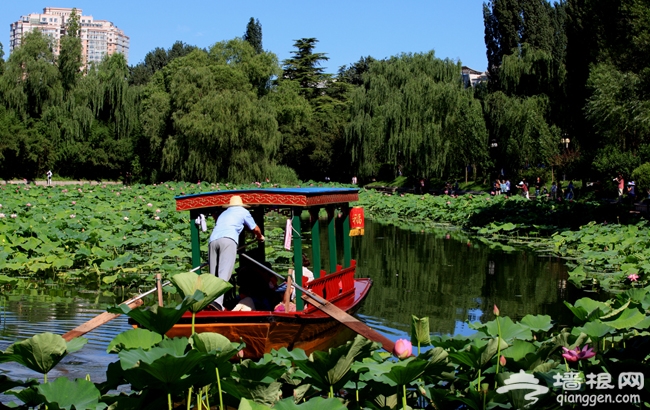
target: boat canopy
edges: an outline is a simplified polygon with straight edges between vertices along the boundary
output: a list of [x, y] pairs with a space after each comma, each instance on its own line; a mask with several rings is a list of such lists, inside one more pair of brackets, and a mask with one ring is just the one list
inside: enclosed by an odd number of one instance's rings
[[321, 206], [358, 201], [358, 189], [354, 188], [270, 188], [266, 189], [226, 190], [180, 196], [176, 196], [176, 210], [181, 211], [222, 206], [228, 204], [232, 196], [236, 195], [240, 196], [246, 205], [291, 206], [304, 207]]
[[[352, 266], [350, 236], [350, 202], [358, 201], [358, 188], [343, 188], [311, 187], [309, 188], [283, 188], [224, 190], [175, 197], [177, 211], [189, 211], [192, 248], [192, 264], [194, 268], [201, 265], [201, 247], [200, 234], [195, 219], [202, 214], [209, 214], [229, 203], [232, 196], [240, 196], [244, 204], [251, 206], [251, 214], [260, 228], [264, 233], [264, 213], [269, 208], [291, 208], [292, 243], [294, 256], [294, 269], [298, 283], [302, 283], [302, 238], [300, 216], [305, 209], [309, 211], [312, 243], [312, 264], [315, 278]], [[329, 263], [329, 272], [321, 271], [319, 220], [320, 208], [325, 208], [327, 212], [327, 228]], [[337, 217], [342, 218], [343, 260], [340, 264], [337, 259], [335, 226]], [[246, 252], [260, 262], [264, 262], [265, 258], [264, 243], [260, 243], [256, 248]], [[298, 292], [296, 304], [298, 310], [303, 310], [303, 302]], [[243, 243], [242, 237], [239, 244]]]

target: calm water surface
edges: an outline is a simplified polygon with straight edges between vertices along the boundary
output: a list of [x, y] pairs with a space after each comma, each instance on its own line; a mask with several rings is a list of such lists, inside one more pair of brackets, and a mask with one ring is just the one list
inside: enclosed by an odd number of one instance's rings
[[[468, 334], [472, 332], [466, 322], [493, 320], [492, 308], [495, 303], [503, 314], [517, 320], [528, 314], [547, 314], [562, 323], [570, 323], [570, 314], [561, 301], [575, 298], [567, 287], [567, 273], [564, 264], [558, 259], [539, 256], [530, 251], [503, 252], [493, 250], [479, 242], [467, 244], [467, 239], [457, 232], [422, 233], [366, 221], [365, 236], [352, 238], [352, 257], [358, 261], [357, 277], [372, 277], [374, 284], [359, 314], [361, 319], [394, 340], [408, 336], [412, 315], [430, 318], [431, 333], [440, 334]], [[12, 343], [46, 331], [62, 334], [103, 312], [107, 306], [116, 302], [115, 297], [96, 292], [40, 286], [32, 289], [6, 292], [0, 300], [0, 349], [4, 350]], [[80, 351], [66, 357], [48, 376], [50, 380], [59, 376], [84, 377], [89, 374], [94, 382], [104, 381], [107, 364], [117, 360], [116, 356], [107, 354], [104, 350], [115, 335], [130, 328], [125, 317], [121, 317], [87, 334], [88, 344]], [[43, 378], [37, 374], [14, 364], [2, 363], [0, 374], [7, 373], [14, 379]]]

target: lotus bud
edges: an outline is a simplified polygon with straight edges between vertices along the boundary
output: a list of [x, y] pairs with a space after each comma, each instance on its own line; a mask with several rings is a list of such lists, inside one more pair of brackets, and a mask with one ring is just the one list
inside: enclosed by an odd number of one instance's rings
[[503, 367], [505, 367], [506, 363], [506, 358], [502, 355], [499, 360], [500, 365]]
[[402, 359], [409, 358], [412, 354], [412, 345], [410, 341], [405, 339], [398, 339], [394, 347], [393, 353], [397, 358]]
[[493, 311], [494, 315], [498, 317], [499, 315], [500, 317], [500, 311], [496, 304], [494, 304]]

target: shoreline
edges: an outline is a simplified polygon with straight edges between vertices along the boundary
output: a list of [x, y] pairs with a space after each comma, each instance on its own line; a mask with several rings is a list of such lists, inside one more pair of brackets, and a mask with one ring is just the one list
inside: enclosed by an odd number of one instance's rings
[[[84, 180], [60, 181], [52, 180], [50, 187], [51, 186], [78, 185], [89, 185], [93, 186], [100, 185], [123, 185], [123, 181], [106, 181]], [[34, 181], [22, 180], [0, 180], [0, 185], [26, 185], [47, 186], [47, 180], [38, 180]]]

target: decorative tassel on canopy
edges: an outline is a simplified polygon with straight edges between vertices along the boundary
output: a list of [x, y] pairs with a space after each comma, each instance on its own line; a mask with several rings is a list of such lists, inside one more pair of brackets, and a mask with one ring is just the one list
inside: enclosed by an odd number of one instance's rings
[[364, 236], [364, 223], [365, 219], [364, 215], [364, 211], [362, 207], [353, 207], [350, 211], [350, 231], [349, 236]]

